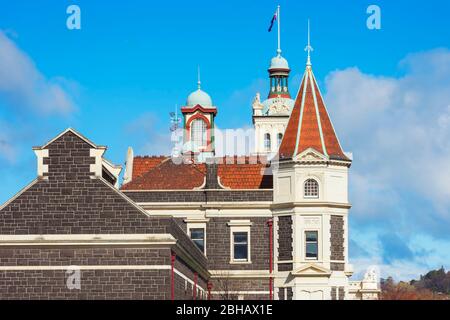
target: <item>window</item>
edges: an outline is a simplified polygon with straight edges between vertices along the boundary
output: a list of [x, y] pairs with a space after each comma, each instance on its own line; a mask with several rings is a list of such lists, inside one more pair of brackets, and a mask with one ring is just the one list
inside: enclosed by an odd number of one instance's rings
[[264, 136], [264, 147], [265, 151], [271, 151], [271, 137], [269, 133], [266, 133]]
[[317, 181], [313, 179], [307, 179], [304, 185], [304, 197], [307, 198], [318, 198], [319, 196], [319, 186]]
[[277, 136], [277, 140], [278, 146], [280, 146], [283, 138], [283, 134], [281, 133], [280, 132]]
[[316, 231], [306, 231], [305, 234], [305, 255], [306, 259], [318, 259], [318, 232]]
[[191, 142], [198, 148], [202, 148], [206, 147], [207, 143], [207, 127], [205, 121], [204, 121], [200, 119], [196, 119], [192, 121], [191, 130]]
[[202, 252], [205, 252], [205, 229], [201, 228], [194, 228], [190, 229], [190, 236], [193, 241]]
[[230, 220], [227, 224], [230, 229], [230, 264], [251, 264], [251, 230], [252, 222], [249, 220], [238, 219], [240, 220]]
[[236, 261], [248, 261], [248, 233], [246, 232], [234, 232], [233, 235], [233, 259]]

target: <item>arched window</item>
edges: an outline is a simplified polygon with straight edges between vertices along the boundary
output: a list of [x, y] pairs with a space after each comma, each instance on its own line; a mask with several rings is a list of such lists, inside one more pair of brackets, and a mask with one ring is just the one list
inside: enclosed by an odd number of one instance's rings
[[283, 134], [281, 133], [280, 132], [277, 136], [277, 140], [278, 146], [280, 146], [283, 138]]
[[204, 121], [200, 119], [196, 119], [192, 121], [191, 130], [191, 141], [196, 147], [201, 148], [206, 147], [207, 143], [207, 127], [205, 121]]
[[264, 136], [264, 148], [266, 152], [267, 150], [267, 152], [271, 151], [271, 137], [269, 133], [266, 133]]
[[319, 185], [317, 181], [313, 179], [309, 179], [305, 181], [304, 186], [304, 197], [307, 198], [318, 198], [319, 196]]

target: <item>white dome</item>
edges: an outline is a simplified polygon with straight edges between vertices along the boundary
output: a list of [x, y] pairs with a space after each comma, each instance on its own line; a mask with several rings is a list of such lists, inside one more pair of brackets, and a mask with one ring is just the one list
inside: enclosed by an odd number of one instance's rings
[[274, 69], [285, 69], [289, 70], [289, 67], [288, 62], [285, 58], [280, 55], [277, 56], [271, 59], [271, 62], [269, 70]]
[[187, 99], [187, 106], [189, 106], [193, 107], [197, 105], [200, 105], [204, 107], [209, 107], [213, 106], [211, 97], [205, 92], [200, 89], [198, 89], [190, 94]]

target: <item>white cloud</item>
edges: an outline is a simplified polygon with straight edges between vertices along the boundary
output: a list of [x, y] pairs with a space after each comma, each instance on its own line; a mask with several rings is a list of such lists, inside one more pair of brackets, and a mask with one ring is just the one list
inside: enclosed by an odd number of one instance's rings
[[14, 108], [14, 112], [24, 108], [38, 113], [49, 114], [51, 113], [64, 114], [74, 110], [75, 106], [71, 98], [64, 88], [64, 81], [59, 81], [58, 78], [48, 79], [39, 71], [29, 56], [17, 47], [15, 43], [0, 30], [0, 99], [4, 100], [10, 108]]
[[[149, 112], [142, 114], [125, 126], [125, 133], [132, 138], [138, 154], [147, 155], [170, 155], [174, 144], [171, 141], [171, 134], [169, 130], [169, 122], [165, 123], [162, 123], [155, 114]], [[163, 126], [167, 123], [167, 127]]]
[[[372, 231], [381, 236], [385, 234], [396, 235], [411, 249], [419, 236], [448, 242], [450, 234], [450, 65], [450, 52], [447, 48], [409, 55], [399, 63], [403, 76], [396, 78], [366, 74], [357, 68], [350, 68], [330, 73], [326, 79], [328, 109], [344, 148], [354, 153], [354, 162], [350, 172], [350, 194], [353, 207], [351, 217], [355, 228]], [[380, 250], [368, 250], [371, 257], [361, 257], [351, 261], [361, 269], [372, 264], [379, 264], [383, 273], [406, 279], [424, 272], [429, 268], [438, 268], [450, 254], [448, 247], [440, 246], [437, 252], [436, 242], [429, 240], [420, 253], [412, 249], [414, 256], [389, 262]], [[364, 239], [364, 232], [357, 238]], [[431, 262], [426, 266], [422, 260]], [[385, 250], [395, 251], [386, 246]]]
[[[358, 203], [364, 190], [363, 206], [367, 208], [387, 207], [384, 201], [399, 200], [399, 194], [408, 192], [420, 195], [426, 201], [430, 201], [433, 205], [426, 214], [431, 215], [450, 223], [450, 135], [450, 73], [441, 70], [450, 71], [450, 51], [442, 49], [408, 56], [401, 64], [406, 70], [406, 74], [400, 78], [390, 78], [364, 74], [360, 70], [353, 68], [331, 73], [326, 79], [327, 89], [326, 101], [331, 102], [329, 109], [339, 135], [345, 147], [354, 153], [355, 157], [352, 180], [359, 186], [352, 190], [353, 202]], [[365, 210], [356, 213], [363, 216]]]

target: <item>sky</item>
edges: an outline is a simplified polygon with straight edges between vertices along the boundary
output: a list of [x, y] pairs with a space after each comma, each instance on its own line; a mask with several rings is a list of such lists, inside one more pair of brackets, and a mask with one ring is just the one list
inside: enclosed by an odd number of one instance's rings
[[[196, 89], [197, 67], [201, 68], [202, 88], [209, 93], [218, 109], [216, 124], [222, 128], [251, 128], [251, 102], [256, 93], [268, 94], [268, 63], [276, 52], [276, 28], [269, 34], [268, 26], [277, 5], [281, 5], [281, 48], [291, 67], [291, 92], [297, 91], [306, 60], [307, 19], [311, 19], [312, 64], [344, 151], [353, 152], [354, 161], [350, 171], [350, 257], [355, 269], [355, 277], [360, 277], [368, 266], [378, 265], [383, 276], [393, 275], [396, 279], [416, 278], [428, 270], [442, 266], [450, 268], [450, 73], [450, 3], [443, 1], [382, 0], [314, 1], [283, 0], [237, 1], [155, 1], [49, 0], [33, 1], [18, 0], [0, 2], [0, 175], [0, 203], [5, 202], [36, 177], [36, 160], [31, 148], [43, 144], [68, 127], [73, 127], [99, 145], [108, 145], [107, 158], [123, 165], [128, 145], [139, 155], [168, 154], [169, 112], [184, 104], [189, 93]], [[68, 6], [74, 4], [81, 8], [81, 30], [69, 30], [66, 25]], [[374, 4], [381, 9], [381, 30], [367, 29], [367, 7]]]

